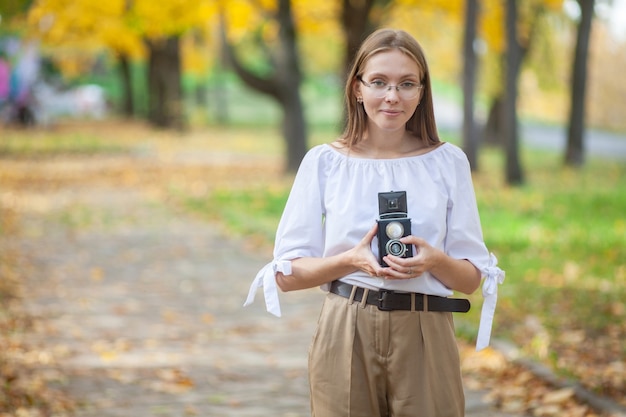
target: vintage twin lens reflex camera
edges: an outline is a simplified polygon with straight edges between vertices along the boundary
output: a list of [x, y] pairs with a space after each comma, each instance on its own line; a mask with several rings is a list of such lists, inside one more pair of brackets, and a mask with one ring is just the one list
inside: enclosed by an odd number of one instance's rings
[[407, 215], [407, 199], [405, 191], [396, 192], [395, 191], [378, 193], [379, 209], [378, 230], [377, 234], [379, 251], [379, 261], [382, 266], [388, 266], [382, 259], [385, 255], [390, 254], [395, 256], [407, 258], [413, 256], [412, 245], [406, 245], [400, 241], [401, 238], [411, 234], [411, 220]]

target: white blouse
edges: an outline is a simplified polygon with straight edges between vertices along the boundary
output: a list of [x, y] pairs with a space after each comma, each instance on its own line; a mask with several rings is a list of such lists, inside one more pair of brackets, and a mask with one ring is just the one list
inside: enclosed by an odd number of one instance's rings
[[[497, 265], [497, 260], [485, 246], [467, 157], [461, 149], [448, 142], [425, 154], [393, 159], [370, 159], [346, 156], [327, 144], [314, 147], [304, 157], [297, 174], [276, 233], [274, 259], [259, 272], [251, 286], [245, 306], [251, 303], [258, 288], [263, 286], [267, 310], [277, 316], [281, 315], [275, 276], [277, 272], [291, 275], [291, 260], [302, 257], [325, 257], [339, 254], [357, 245], [378, 219], [378, 192], [406, 191], [412, 234], [422, 238], [454, 259], [466, 259], [478, 268], [485, 279], [483, 286], [484, 300], [477, 345], [477, 350], [488, 346], [497, 296], [497, 285], [504, 281], [504, 273]], [[454, 293], [429, 272], [410, 280], [389, 280], [370, 276], [361, 270], [340, 278], [343, 282], [375, 290], [386, 289], [407, 292], [415, 292], [447, 297]], [[378, 257], [378, 246], [375, 238], [371, 248]], [[321, 289], [329, 291], [329, 284], [324, 284]]]

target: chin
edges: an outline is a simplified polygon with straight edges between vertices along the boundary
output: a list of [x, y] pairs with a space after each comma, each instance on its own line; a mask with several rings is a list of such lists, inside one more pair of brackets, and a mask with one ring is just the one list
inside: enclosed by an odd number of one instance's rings
[[379, 124], [377, 125], [378, 129], [379, 129], [386, 132], [396, 132], [400, 130], [406, 130], [406, 122], [404, 122], [400, 124], [394, 123], [393, 125], [389, 124]]

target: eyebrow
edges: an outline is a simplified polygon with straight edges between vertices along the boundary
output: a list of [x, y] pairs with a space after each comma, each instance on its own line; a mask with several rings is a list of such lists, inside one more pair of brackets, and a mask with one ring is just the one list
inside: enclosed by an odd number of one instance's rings
[[[413, 78], [420, 80], [420, 79], [419, 75], [413, 73], [409, 73], [403, 75], [399, 77], [400, 79]], [[369, 77], [373, 77], [390, 78], [390, 76], [386, 74], [374, 72], [374, 73], [369, 74]]]

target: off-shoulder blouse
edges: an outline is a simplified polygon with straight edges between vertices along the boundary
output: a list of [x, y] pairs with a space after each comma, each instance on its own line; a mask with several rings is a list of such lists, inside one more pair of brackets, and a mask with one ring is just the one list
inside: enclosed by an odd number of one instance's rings
[[[341, 253], [357, 245], [379, 218], [378, 192], [406, 191], [412, 234], [426, 240], [430, 245], [443, 251], [452, 258], [469, 260], [480, 271], [485, 280], [483, 286], [484, 301], [478, 338], [477, 350], [488, 346], [497, 292], [497, 285], [504, 280], [504, 272], [497, 266], [497, 260], [488, 250], [484, 242], [468, 160], [464, 152], [454, 144], [444, 143], [438, 147], [424, 154], [391, 159], [369, 159], [346, 155], [327, 144], [314, 147], [304, 157], [296, 176], [276, 233], [274, 259], [260, 271], [251, 286], [246, 305], [252, 302], [257, 289], [262, 286], [268, 311], [278, 316], [281, 315], [275, 278], [277, 272], [291, 274], [291, 260], [302, 257], [326, 257]], [[370, 276], [361, 270], [340, 278], [343, 282], [375, 290], [384, 289], [449, 297], [454, 292], [429, 272], [410, 280], [389, 280]], [[375, 240], [371, 247], [377, 257], [378, 246]], [[327, 291], [330, 285], [326, 284], [321, 287]]]

